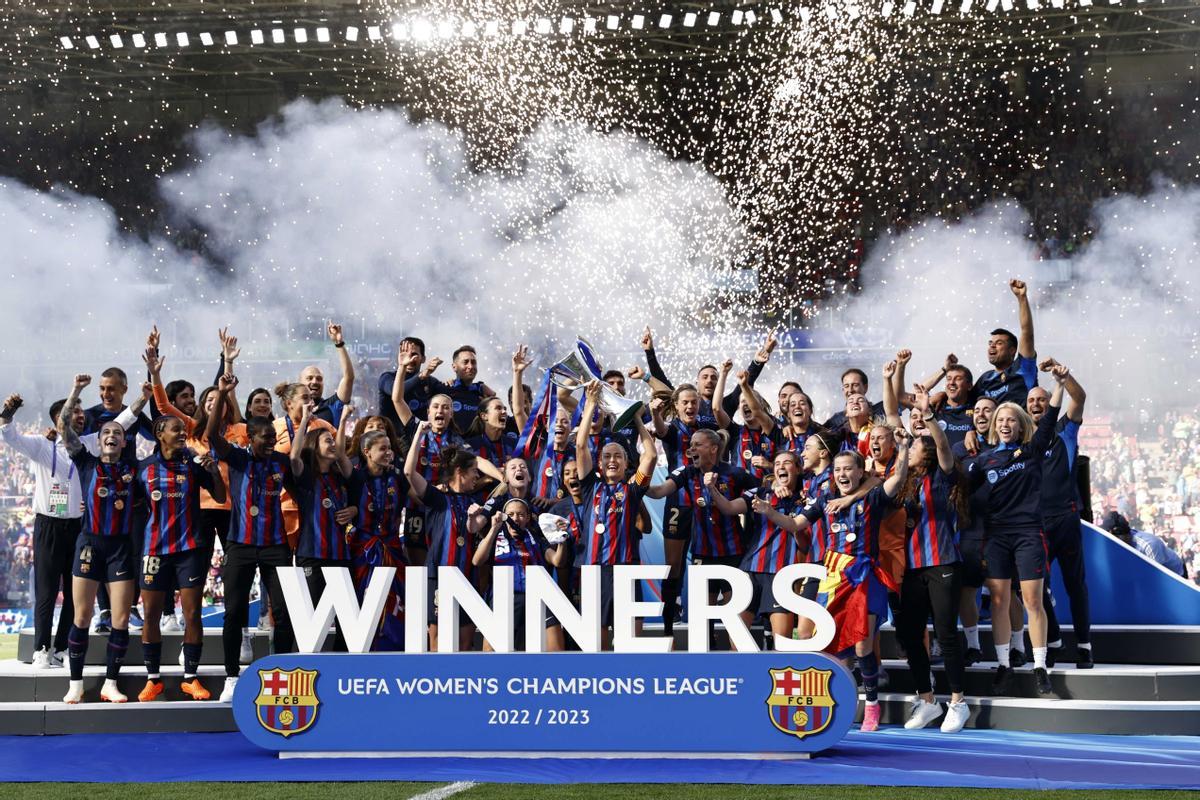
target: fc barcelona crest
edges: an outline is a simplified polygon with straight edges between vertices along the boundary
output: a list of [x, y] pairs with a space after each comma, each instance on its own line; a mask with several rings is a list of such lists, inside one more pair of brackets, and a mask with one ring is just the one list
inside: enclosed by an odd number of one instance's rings
[[780, 731], [801, 739], [821, 732], [830, 725], [835, 709], [835, 702], [830, 692], [830, 683], [833, 671], [810, 668], [799, 670], [789, 668], [769, 670], [772, 681], [771, 693], [766, 701], [772, 724]]
[[315, 684], [319, 673], [315, 670], [296, 669], [292, 670], [258, 670], [260, 689], [255, 700], [258, 721], [266, 730], [287, 737], [303, 732], [313, 725], [320, 703], [315, 691]]

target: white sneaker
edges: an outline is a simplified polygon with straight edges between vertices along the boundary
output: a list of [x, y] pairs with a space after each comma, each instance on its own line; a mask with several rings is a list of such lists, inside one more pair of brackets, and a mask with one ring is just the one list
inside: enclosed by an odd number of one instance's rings
[[233, 697], [238, 678], [236, 677], [226, 677], [223, 689], [219, 698], [219, 702], [232, 702]]
[[968, 720], [971, 711], [965, 701], [948, 704], [946, 714], [941, 726], [941, 731], [947, 733], [956, 733], [962, 730]]
[[182, 647], [181, 647], [178, 658], [178, 665], [183, 668], [185, 664], [184, 653]]
[[180, 633], [183, 629], [174, 615], [163, 615], [160, 625], [160, 631], [163, 633]]
[[239, 662], [244, 665], [249, 664], [254, 660], [252, 635], [247, 632], [243, 632], [241, 642], [239, 657]]
[[127, 703], [128, 697], [120, 691], [115, 680], [106, 679], [100, 691], [100, 698], [104, 701], [114, 703]]
[[918, 697], [913, 705], [910, 717], [904, 727], [910, 730], [924, 728], [943, 713], [939, 702], [929, 703]]
[[60, 665], [54, 664], [52, 654], [48, 648], [41, 648], [33, 654], [32, 664], [35, 669], [50, 669]]
[[62, 701], [68, 704], [77, 704], [82, 701], [84, 692], [83, 684], [83, 680], [70, 680], [68, 690]]
[[60, 668], [67, 664], [69, 657], [66, 650], [60, 650], [53, 653], [51, 657], [51, 662], [54, 667]]

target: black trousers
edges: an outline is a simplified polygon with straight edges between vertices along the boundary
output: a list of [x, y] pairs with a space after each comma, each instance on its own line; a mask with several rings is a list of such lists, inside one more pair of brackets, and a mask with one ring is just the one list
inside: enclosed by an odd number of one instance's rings
[[924, 644], [924, 634], [927, 621], [932, 613], [936, 638], [942, 649], [948, 683], [952, 692], [962, 692], [964, 673], [963, 655], [958, 635], [958, 613], [962, 584], [962, 564], [956, 563], [907, 570], [903, 579], [900, 595], [900, 612], [897, 622], [897, 635], [905, 649], [916, 692], [921, 693], [932, 691], [930, 683], [930, 660]]
[[295, 651], [294, 636], [275, 569], [293, 565], [291, 552], [286, 543], [264, 547], [229, 542], [226, 548], [222, 573], [225, 597], [225, 614], [222, 636], [227, 676], [236, 677], [240, 670], [239, 659], [242, 631], [248, 613], [249, 599], [256, 569], [261, 570], [263, 587], [272, 598], [275, 612], [274, 653], [286, 653]]
[[[37, 514], [34, 520], [34, 610], [35, 650], [50, 648], [53, 637], [53, 651], [66, 650], [69, 631], [73, 624], [74, 610], [72, 588], [72, 569], [76, 543], [81, 530], [82, 519], [63, 519]], [[59, 591], [63, 593], [63, 603], [57, 627], [52, 636], [53, 613]]]
[[[1072, 625], [1078, 642], [1090, 643], [1090, 606], [1085, 572], [1081, 525], [1079, 517], [1073, 514], [1043, 520], [1050, 562], [1057, 561], [1068, 596], [1072, 617]], [[1052, 642], [1061, 639], [1061, 630], [1055, 614], [1050, 594], [1050, 580], [1044, 582], [1044, 604], [1048, 619], [1048, 641]]]
[[[321, 559], [306, 557], [297, 557], [297, 566], [304, 569], [306, 582], [308, 586], [313, 604], [315, 608], [322, 597], [326, 584], [321, 568], [325, 566], [352, 569], [353, 564], [351, 560], [340, 560]], [[339, 622], [335, 616], [335, 635], [333, 652], [349, 652]]]

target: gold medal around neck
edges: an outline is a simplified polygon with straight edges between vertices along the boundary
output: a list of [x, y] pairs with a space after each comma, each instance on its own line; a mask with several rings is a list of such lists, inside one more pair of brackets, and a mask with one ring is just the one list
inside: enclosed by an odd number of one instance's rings
[[603, 534], [605, 531], [605, 526], [602, 522], [595, 525], [595, 532], [598, 534]]
[[119, 511], [123, 509], [125, 505], [123, 500], [117, 499], [114, 503], [114, 508]]
[[109, 496], [109, 492], [108, 488], [102, 486], [97, 489], [97, 495], [101, 498], [105, 498]]
[[753, 456], [752, 450], [748, 449], [745, 449], [742, 454], [743, 458], [747, 461], [751, 460]]
[[248, 509], [250, 516], [254, 517], [258, 516], [260, 512], [259, 508], [255, 505], [251, 505]]
[[845, 536], [847, 543], [852, 543], [856, 541], [857, 537], [856, 533], [850, 532]]
[[333, 502], [331, 498], [326, 497], [322, 499], [322, 508], [328, 509], [332, 508]]
[[460, 536], [456, 538], [456, 544], [461, 547], [465, 545], [465, 541], [464, 537]]

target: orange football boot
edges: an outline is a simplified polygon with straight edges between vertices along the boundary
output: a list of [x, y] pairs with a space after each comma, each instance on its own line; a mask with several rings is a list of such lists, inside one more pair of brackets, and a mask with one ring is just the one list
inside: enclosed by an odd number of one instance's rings
[[211, 693], [200, 683], [198, 676], [189, 681], [184, 681], [180, 686], [181, 690], [188, 695], [194, 700], [201, 701], [211, 699]]
[[146, 684], [139, 694], [138, 699], [139, 702], [149, 702], [158, 698], [163, 692], [165, 688], [162, 680], [158, 680], [148, 679]]

